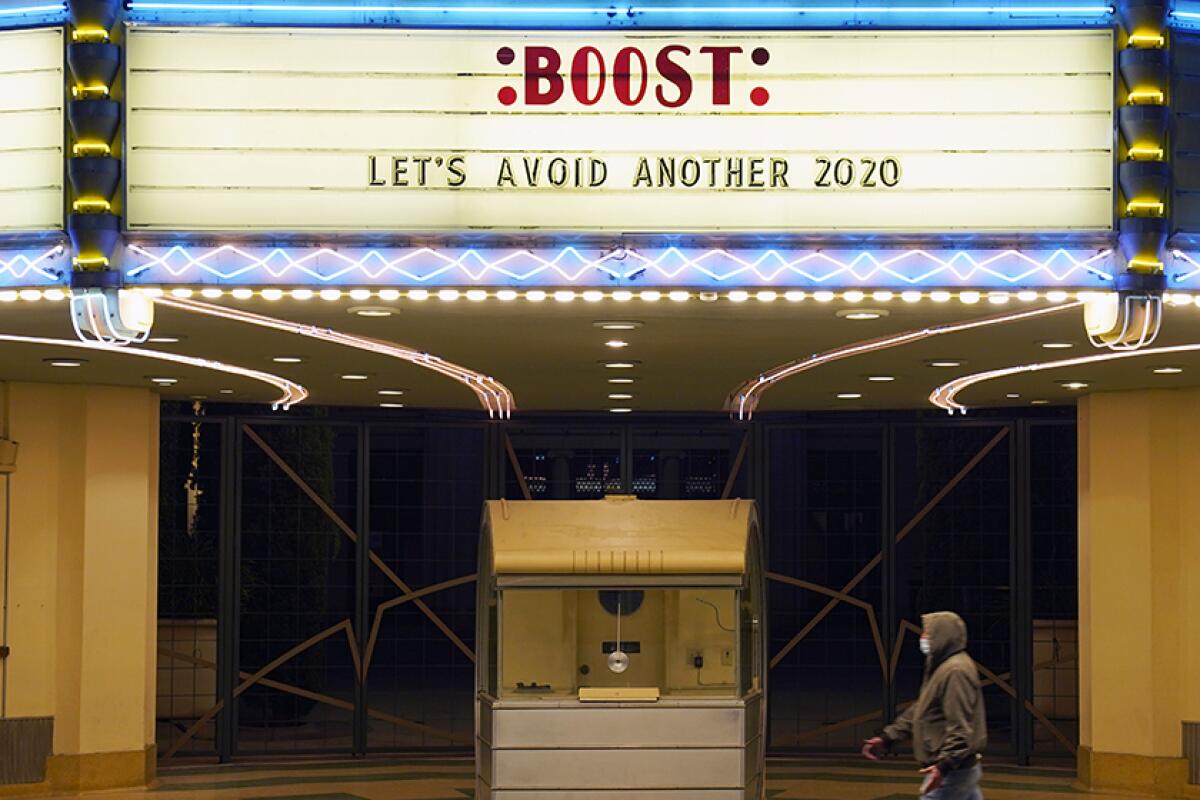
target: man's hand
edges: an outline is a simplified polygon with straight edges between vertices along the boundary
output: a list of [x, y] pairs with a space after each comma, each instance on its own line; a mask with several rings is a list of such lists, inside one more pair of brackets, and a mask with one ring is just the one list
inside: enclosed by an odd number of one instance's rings
[[928, 794], [940, 787], [944, 780], [944, 776], [937, 765], [934, 765], [920, 770], [921, 774], [926, 775], [926, 779], [922, 786], [922, 794]]
[[885, 743], [881, 737], [876, 736], [864, 741], [861, 752], [863, 756], [872, 761], [879, 761], [885, 751]]

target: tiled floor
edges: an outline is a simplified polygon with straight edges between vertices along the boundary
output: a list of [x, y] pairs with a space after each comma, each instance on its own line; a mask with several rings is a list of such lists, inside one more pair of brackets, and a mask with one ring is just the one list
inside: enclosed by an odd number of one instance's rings
[[[418, 760], [357, 762], [305, 762], [282, 765], [195, 766], [164, 769], [156, 785], [147, 790], [98, 792], [95, 800], [459, 800], [472, 797], [472, 764], [460, 759]], [[915, 766], [897, 760], [876, 765], [856, 760], [785, 759], [768, 763], [770, 800], [898, 800], [917, 797]], [[1065, 770], [1016, 768], [999, 765], [986, 765], [984, 791], [988, 800], [1039, 800], [1102, 797], [1073, 787], [1073, 775]]]

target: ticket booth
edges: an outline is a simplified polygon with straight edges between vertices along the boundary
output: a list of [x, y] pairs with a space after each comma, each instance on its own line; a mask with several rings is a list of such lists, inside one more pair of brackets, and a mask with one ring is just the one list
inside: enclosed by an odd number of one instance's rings
[[594, 501], [490, 501], [485, 506], [481, 544], [477, 644], [477, 797], [481, 800], [626, 800], [631, 797], [670, 800], [760, 800], [764, 795], [764, 767], [766, 664], [763, 564], [755, 504], [743, 500], [659, 501], [612, 497]]

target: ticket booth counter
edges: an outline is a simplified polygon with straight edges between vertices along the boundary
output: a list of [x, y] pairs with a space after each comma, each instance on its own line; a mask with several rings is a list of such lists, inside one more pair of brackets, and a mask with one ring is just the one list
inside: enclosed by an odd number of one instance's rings
[[648, 501], [621, 497], [594, 501], [493, 501], [486, 504], [481, 543], [478, 628], [477, 797], [481, 800], [627, 800], [631, 797], [671, 800], [760, 800], [764, 792], [765, 673], [764, 582], [757, 514], [753, 503], [745, 501]]

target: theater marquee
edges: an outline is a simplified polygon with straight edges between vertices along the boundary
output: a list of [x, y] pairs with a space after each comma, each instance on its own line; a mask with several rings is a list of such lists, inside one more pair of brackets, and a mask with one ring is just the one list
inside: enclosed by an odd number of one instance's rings
[[886, 232], [1110, 230], [1113, 216], [1112, 44], [1110, 31], [673, 33], [133, 28], [128, 38], [127, 222], [133, 230], [350, 231], [552, 230], [622, 232]]
[[63, 229], [63, 149], [64, 133], [63, 110], [63, 36], [61, 28], [0, 32], [0, 233], [44, 232]]

